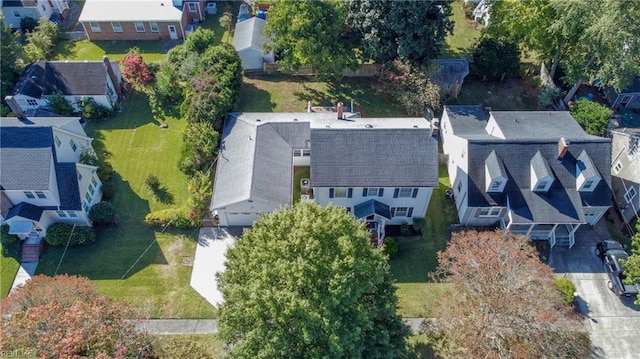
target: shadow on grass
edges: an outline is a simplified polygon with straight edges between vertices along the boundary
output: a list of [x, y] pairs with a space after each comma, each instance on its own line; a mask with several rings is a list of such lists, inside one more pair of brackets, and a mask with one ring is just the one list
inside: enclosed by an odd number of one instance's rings
[[165, 204], [174, 204], [174, 197], [169, 191], [167, 187], [161, 187], [156, 190], [153, 191], [154, 195], [159, 202]]
[[271, 94], [267, 91], [259, 88], [251, 84], [244, 83], [240, 89], [239, 96], [240, 99], [235, 108], [241, 108], [247, 112], [272, 112], [276, 108], [276, 104], [272, 101]]
[[154, 230], [143, 223], [144, 215], [149, 212], [149, 205], [147, 201], [137, 196], [131, 188], [128, 182], [123, 181], [119, 174], [115, 173], [112, 180], [116, 190], [116, 195], [112, 201], [118, 211], [120, 219], [118, 226], [96, 228], [97, 241], [85, 246], [68, 247], [66, 254], [64, 246], [48, 247], [41, 258], [37, 270], [37, 274], [55, 275], [64, 273], [83, 276], [93, 279], [116, 279], [127, 278], [151, 264], [168, 264], [157, 242]]

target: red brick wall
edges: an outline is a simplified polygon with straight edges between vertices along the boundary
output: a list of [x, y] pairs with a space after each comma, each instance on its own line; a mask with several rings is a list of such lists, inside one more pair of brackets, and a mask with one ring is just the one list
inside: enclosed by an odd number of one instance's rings
[[148, 21], [144, 21], [145, 33], [137, 32], [133, 22], [120, 22], [123, 32], [118, 33], [114, 33], [110, 22], [99, 22], [101, 32], [95, 34], [92, 30], [89, 22], [82, 22], [90, 41], [103, 40], [170, 40], [168, 28], [169, 25], [175, 25], [178, 39], [183, 39], [183, 27], [178, 21], [168, 22], [157, 22], [159, 32], [155, 33], [151, 31], [150, 26]]

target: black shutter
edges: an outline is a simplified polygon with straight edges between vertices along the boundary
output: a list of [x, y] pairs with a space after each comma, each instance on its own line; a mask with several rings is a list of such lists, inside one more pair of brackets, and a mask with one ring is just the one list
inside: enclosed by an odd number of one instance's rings
[[394, 217], [395, 216], [395, 212], [396, 208], [395, 207], [391, 207], [390, 209], [391, 215], [391, 217]]
[[362, 195], [363, 197], [367, 197], [368, 193], [368, 188], [363, 188]]
[[413, 189], [412, 198], [416, 198], [418, 193], [418, 188], [415, 188]]
[[329, 190], [329, 198], [333, 198], [334, 196], [334, 190], [335, 189], [331, 188]]
[[407, 215], [407, 217], [412, 217], [413, 209], [413, 207], [409, 207]]
[[399, 188], [395, 188], [393, 198], [398, 198], [399, 190], [400, 190]]
[[378, 192], [378, 196], [381, 197], [382, 197], [384, 192], [384, 188], [379, 188]]
[[353, 188], [348, 188], [348, 192], [347, 196], [348, 198], [352, 198], [353, 194]]

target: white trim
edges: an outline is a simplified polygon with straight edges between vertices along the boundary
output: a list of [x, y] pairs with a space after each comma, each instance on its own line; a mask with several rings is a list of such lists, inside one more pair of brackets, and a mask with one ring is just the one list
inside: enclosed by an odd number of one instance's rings
[[631, 203], [634, 198], [635, 198], [637, 194], [637, 190], [632, 186], [630, 186], [627, 190], [624, 195], [624, 200], [625, 198], [626, 203]]

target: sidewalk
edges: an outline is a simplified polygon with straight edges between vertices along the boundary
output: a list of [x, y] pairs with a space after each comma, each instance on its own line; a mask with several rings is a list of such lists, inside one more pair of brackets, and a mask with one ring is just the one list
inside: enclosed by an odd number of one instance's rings
[[[218, 332], [217, 319], [149, 319], [139, 321], [136, 325], [136, 329], [146, 331], [150, 334], [163, 335], [180, 335], [203, 334], [213, 334]], [[402, 318], [412, 333], [422, 333], [421, 324], [425, 319], [423, 318]]]
[[11, 293], [16, 287], [25, 283], [33, 276], [37, 268], [38, 262], [26, 262], [21, 263], [11, 288], [10, 291]]

